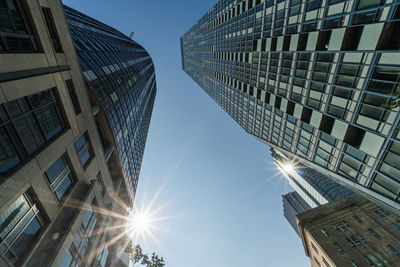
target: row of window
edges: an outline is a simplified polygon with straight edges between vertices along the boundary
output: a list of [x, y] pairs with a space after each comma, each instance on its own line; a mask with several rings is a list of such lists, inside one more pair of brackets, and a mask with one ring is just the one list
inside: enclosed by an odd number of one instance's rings
[[[0, 52], [10, 52], [8, 53], [26, 52], [31, 53], [40, 51], [39, 39], [33, 34], [34, 30], [31, 28], [33, 24], [32, 19], [29, 15], [29, 12], [24, 12], [24, 10], [28, 8], [23, 1], [11, 0], [6, 1], [2, 1], [0, 7], [1, 16], [0, 17]], [[42, 7], [41, 9], [51, 42], [56, 53], [61, 53], [63, 52], [52, 14], [50, 9], [46, 7]]]
[[[67, 128], [67, 122], [62, 110], [56, 89], [52, 88], [41, 92], [4, 103], [0, 105], [0, 177], [6, 176], [21, 163], [25, 161], [51, 141], [65, 129]], [[74, 87], [71, 80], [66, 81], [69, 94], [76, 113], [80, 113], [81, 111]], [[80, 151], [80, 147], [77, 147], [77, 151]]]
[[[33, 190], [30, 189], [16, 200], [9, 208], [0, 215], [0, 257], [2, 258], [12, 266], [19, 266], [29, 252], [33, 247], [33, 245], [46, 226], [49, 222], [42, 209]], [[45, 172], [50, 189], [58, 200], [62, 203], [72, 190], [73, 186], [76, 182], [76, 178], [71, 169], [69, 161], [66, 155], [62, 155]], [[83, 258], [85, 249], [90, 245], [90, 240], [86, 237], [90, 237], [96, 222], [96, 218], [92, 210], [89, 210], [83, 219], [79, 234], [76, 238], [76, 244], [71, 246], [70, 251], [74, 251], [75, 247], [80, 251]], [[86, 163], [89, 157], [81, 157], [82, 164]], [[100, 184], [104, 184], [104, 181], [99, 176]], [[81, 136], [76, 143], [82, 143]]]

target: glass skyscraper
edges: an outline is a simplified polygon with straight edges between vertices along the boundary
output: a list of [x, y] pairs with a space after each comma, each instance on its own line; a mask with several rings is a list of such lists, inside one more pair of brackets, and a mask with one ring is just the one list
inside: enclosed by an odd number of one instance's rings
[[354, 193], [321, 173], [298, 162], [293, 164], [294, 161], [288, 158], [278, 151], [271, 149], [273, 159], [275, 164], [288, 181], [291, 186], [306, 202], [311, 208], [314, 208], [339, 198], [352, 196]]
[[115, 144], [119, 160], [114, 164], [122, 166], [114, 166], [116, 171], [121, 169], [132, 201], [136, 191], [147, 135], [156, 94], [156, 81], [154, 65], [150, 56], [144, 48], [117, 30], [77, 11], [65, 6], [66, 17], [84, 78], [89, 87], [92, 94], [91, 101], [97, 103], [106, 117], [113, 134], [112, 140]]
[[298, 228], [296, 219], [296, 215], [301, 213], [307, 210], [312, 209], [297, 192], [292, 192], [282, 196], [283, 212], [283, 214], [286, 219], [296, 233], [300, 236]]
[[399, 125], [400, 118], [398, 110], [386, 110], [380, 106], [389, 102], [392, 93], [399, 87], [400, 67], [400, 9], [398, 1], [380, 1], [360, 0], [354, 1], [332, 0], [325, 1], [279, 0], [221, 0], [181, 37], [182, 61], [183, 70], [201, 87], [238, 123], [250, 134], [272, 147], [280, 150], [294, 159], [367, 196], [381, 201], [395, 208], [400, 208], [400, 133], [395, 130]]

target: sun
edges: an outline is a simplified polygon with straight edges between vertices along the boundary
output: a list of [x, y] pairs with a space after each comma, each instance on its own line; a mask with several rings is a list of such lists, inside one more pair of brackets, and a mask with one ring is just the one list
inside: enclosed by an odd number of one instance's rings
[[288, 173], [292, 172], [294, 169], [294, 168], [293, 164], [289, 163], [287, 165], [286, 163], [283, 167], [283, 170]]
[[126, 222], [129, 233], [130, 232], [133, 234], [142, 234], [146, 232], [148, 232], [151, 227], [151, 223], [152, 219], [150, 215], [146, 213], [143, 212], [133, 211], [128, 217]]

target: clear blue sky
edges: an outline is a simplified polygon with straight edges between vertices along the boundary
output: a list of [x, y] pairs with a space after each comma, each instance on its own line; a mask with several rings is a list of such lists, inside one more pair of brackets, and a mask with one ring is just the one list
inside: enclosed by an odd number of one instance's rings
[[157, 78], [158, 91], [147, 141], [135, 205], [148, 207], [154, 199], [153, 209], [162, 220], [154, 223], [160, 230], [151, 231], [157, 240], [147, 237], [141, 247], [148, 252], [155, 251], [166, 259], [167, 267], [294, 267], [309, 266], [301, 241], [282, 215], [282, 195], [290, 191], [286, 181], [277, 174], [269, 154], [269, 148], [247, 134], [199, 87], [182, 71], [179, 39], [217, 0], [84, 0], [63, 0], [64, 3], [115, 28], [128, 35], [131, 31], [135, 32], [135, 40], [146, 48], [154, 60]]

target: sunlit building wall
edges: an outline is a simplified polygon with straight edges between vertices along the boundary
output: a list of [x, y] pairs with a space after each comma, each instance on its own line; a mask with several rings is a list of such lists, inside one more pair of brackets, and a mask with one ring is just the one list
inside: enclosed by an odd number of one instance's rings
[[400, 133], [394, 129], [399, 126], [399, 110], [386, 110], [380, 105], [388, 103], [399, 84], [400, 70], [400, 7], [397, 1], [379, 1], [359, 0], [353, 1], [331, 0], [327, 1], [251, 0], [221, 0], [181, 37], [182, 61], [183, 70], [201, 87], [248, 133], [272, 147], [279, 149], [305, 165], [351, 187], [355, 191], [396, 208], [400, 208]]
[[[88, 48], [79, 50], [81, 43], [73, 43], [69, 29], [61, 0], [31, 0], [25, 1], [7, 0], [0, 5], [0, 135], [0, 266], [117, 266], [129, 266], [122, 247], [127, 241], [124, 232], [125, 217], [131, 207], [136, 187], [138, 169], [130, 176], [124, 170], [125, 159], [118, 148], [125, 134], [114, 131], [114, 127], [126, 128], [123, 123], [117, 125], [109, 121], [109, 108], [104, 103], [114, 106], [117, 98], [123, 107], [127, 106], [135, 115], [136, 128], [134, 141], [138, 143], [136, 151], [128, 153], [132, 157], [136, 156], [134, 166], [140, 165], [155, 93], [154, 79], [147, 72], [149, 63], [145, 59], [138, 61], [145, 56], [142, 48], [124, 35], [97, 21], [95, 34], [125, 43], [126, 49], [118, 52], [136, 60], [129, 65], [110, 67], [111, 76], [100, 76], [97, 70], [89, 69], [76, 55]], [[119, 49], [118, 41], [101, 43], [104, 50]], [[101, 98], [97, 95], [104, 88], [102, 84], [95, 84], [95, 75], [109, 85]], [[126, 96], [118, 90], [132, 78], [137, 80], [131, 87], [125, 85]], [[129, 90], [140, 96], [127, 103], [123, 104], [121, 99], [129, 98]], [[95, 39], [89, 32], [82, 33], [76, 30], [81, 38]], [[109, 56], [102, 59], [116, 65], [114, 57]], [[128, 124], [128, 119], [118, 112], [117, 117]], [[85, 20], [90, 19], [79, 13], [75, 13]], [[143, 94], [143, 87], [150, 91]], [[70, 16], [75, 12], [68, 8]], [[127, 72], [126, 77], [118, 73]], [[144, 84], [153, 85], [147, 88]]]
[[306, 255], [310, 258], [311, 266], [399, 266], [400, 262], [400, 217], [396, 214], [366, 199], [356, 195], [349, 198], [342, 198], [321, 206], [314, 209], [308, 210], [298, 215], [297, 220], [298, 227]]

